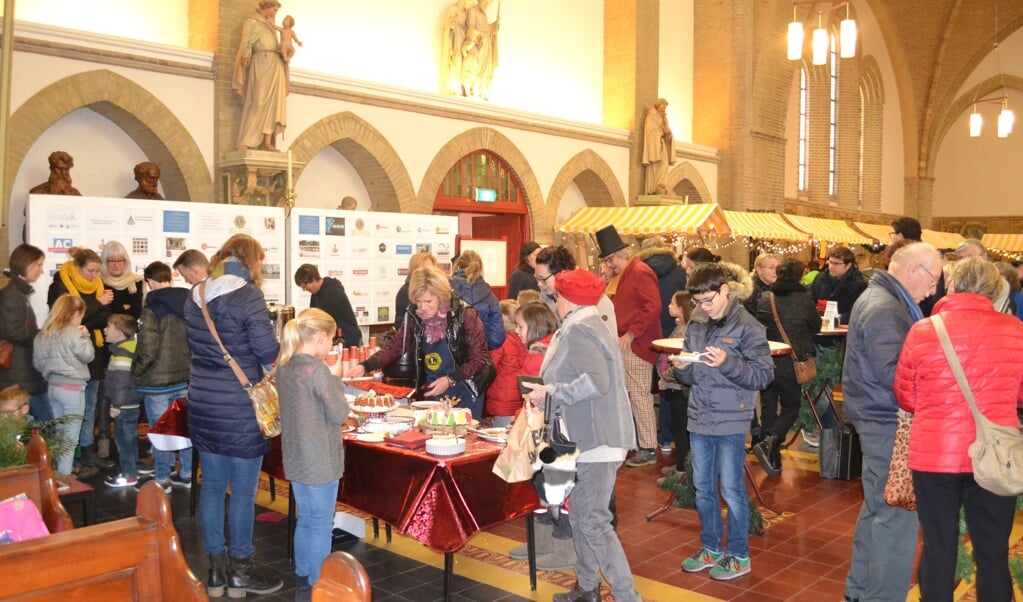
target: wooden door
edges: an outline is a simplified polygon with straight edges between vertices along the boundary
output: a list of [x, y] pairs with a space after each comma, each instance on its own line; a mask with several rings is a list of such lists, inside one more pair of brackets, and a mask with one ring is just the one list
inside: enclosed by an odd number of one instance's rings
[[[507, 273], [505, 275], [505, 282], [518, 263], [519, 250], [523, 242], [522, 227], [522, 221], [526, 216], [512, 214], [472, 217], [472, 238], [489, 239], [503, 239], [507, 241], [506, 254]], [[507, 286], [498, 287], [492, 285], [498, 300], [506, 298]], [[488, 277], [488, 282], [495, 280]]]

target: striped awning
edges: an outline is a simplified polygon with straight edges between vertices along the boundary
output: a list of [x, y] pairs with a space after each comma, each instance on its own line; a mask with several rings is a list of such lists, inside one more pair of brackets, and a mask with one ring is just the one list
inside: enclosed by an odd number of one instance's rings
[[808, 234], [812, 234], [816, 239], [832, 243], [855, 244], [868, 244], [874, 239], [859, 232], [840, 220], [791, 215], [785, 215], [785, 219], [789, 221], [794, 227]]
[[733, 237], [745, 236], [751, 238], [796, 241], [805, 241], [809, 238], [807, 234], [793, 227], [779, 214], [724, 210], [724, 214], [727, 221]]
[[925, 229], [922, 232], [922, 241], [930, 244], [939, 249], [955, 249], [959, 244], [965, 240], [963, 236], [957, 233], [936, 231]]
[[574, 212], [570, 218], [557, 227], [557, 231], [573, 233], [593, 233], [609, 225], [614, 225], [620, 234], [629, 235], [648, 235], [668, 233], [707, 234], [726, 235], [730, 234], [729, 226], [722, 211], [717, 204], [705, 203], [686, 205], [615, 207], [583, 207]]
[[858, 230], [870, 237], [877, 240], [882, 243], [886, 244], [891, 241], [892, 226], [888, 225], [874, 224], [855, 221], [851, 224]]
[[983, 234], [982, 243], [986, 249], [991, 250], [1005, 252], [1023, 252], [1023, 234]]

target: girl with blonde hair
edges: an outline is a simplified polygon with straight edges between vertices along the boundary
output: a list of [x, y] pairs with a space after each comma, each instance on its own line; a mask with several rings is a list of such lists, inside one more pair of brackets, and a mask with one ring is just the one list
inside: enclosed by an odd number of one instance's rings
[[[86, 387], [90, 377], [88, 364], [94, 359], [95, 350], [87, 328], [81, 324], [86, 311], [86, 304], [81, 297], [65, 295], [57, 299], [41, 331], [36, 335], [33, 352], [33, 364], [48, 383], [48, 395], [54, 417], [75, 416], [73, 420], [60, 424], [58, 428], [62, 438], [72, 442], [78, 440], [83, 421], [82, 416], [86, 409]], [[62, 479], [71, 473], [75, 448], [67, 446], [55, 458], [56, 468]]]
[[299, 579], [306, 578], [313, 586], [319, 577], [320, 566], [331, 550], [331, 532], [339, 480], [343, 476], [344, 458], [341, 428], [349, 413], [349, 408], [340, 379], [342, 364], [338, 360], [328, 367], [324, 361], [331, 348], [336, 325], [332, 317], [321, 309], [311, 308], [303, 311], [283, 327], [281, 351], [277, 361], [276, 382], [281, 404], [282, 448], [284, 467], [292, 486], [299, 509], [299, 517], [294, 535], [295, 571]]

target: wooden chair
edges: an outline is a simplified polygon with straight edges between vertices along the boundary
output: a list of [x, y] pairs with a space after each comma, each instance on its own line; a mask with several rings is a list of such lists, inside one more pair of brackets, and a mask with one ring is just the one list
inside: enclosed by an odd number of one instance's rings
[[341, 551], [330, 554], [324, 562], [321, 569], [320, 578], [312, 589], [312, 602], [370, 602], [372, 598], [370, 585], [368, 576], [363, 566], [352, 556], [346, 552]]
[[37, 433], [32, 436], [27, 449], [27, 465], [0, 469], [0, 500], [24, 493], [34, 503], [39, 510], [47, 527], [51, 534], [70, 530], [74, 528], [71, 517], [60, 501], [57, 484], [53, 476], [46, 444], [43, 438]]

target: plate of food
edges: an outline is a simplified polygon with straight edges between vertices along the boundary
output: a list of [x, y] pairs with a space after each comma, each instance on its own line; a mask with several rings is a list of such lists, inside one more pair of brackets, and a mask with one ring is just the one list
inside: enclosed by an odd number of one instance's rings
[[362, 429], [368, 433], [383, 432], [390, 436], [394, 436], [411, 429], [414, 424], [414, 417], [390, 416], [368, 418], [362, 425]]
[[475, 429], [469, 429], [485, 441], [495, 443], [499, 443], [503, 444], [507, 442], [508, 430], [507, 428], [499, 427], [491, 427], [493, 428]]
[[696, 353], [698, 352], [679, 352], [681, 353], [673, 354], [668, 356], [670, 360], [676, 360], [691, 363], [704, 363], [710, 360], [709, 352]]
[[391, 394], [377, 395], [371, 391], [356, 396], [350, 403], [350, 407], [352, 411], [360, 414], [373, 415], [384, 414], [393, 411], [397, 406], [395, 399]]

